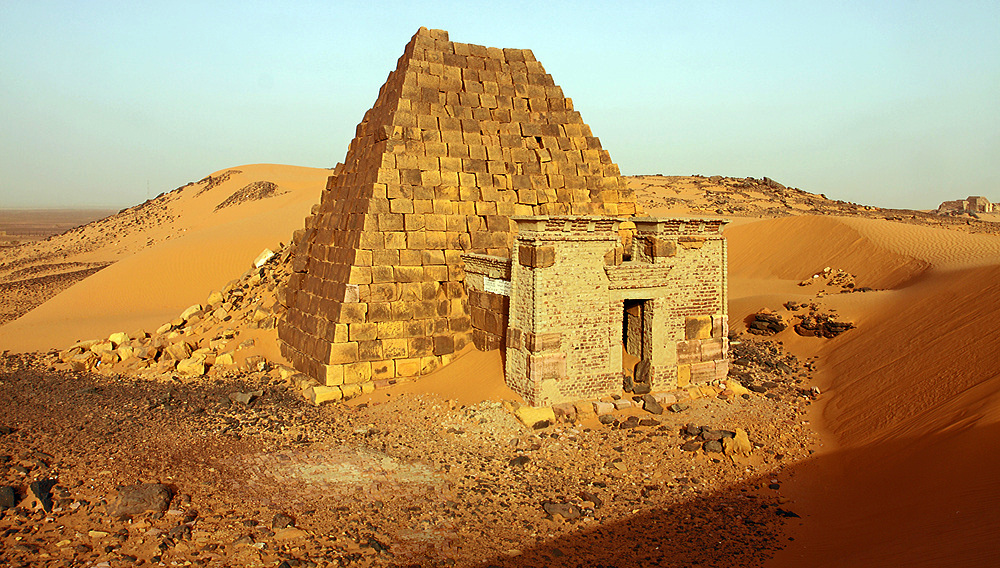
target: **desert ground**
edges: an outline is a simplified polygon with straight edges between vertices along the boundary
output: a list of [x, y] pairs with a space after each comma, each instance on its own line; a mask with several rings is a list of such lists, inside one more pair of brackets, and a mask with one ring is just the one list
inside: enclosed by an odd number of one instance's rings
[[[12, 566], [631, 566], [996, 566], [1000, 560], [1000, 355], [1000, 225], [996, 219], [883, 209], [833, 200], [763, 178], [641, 175], [627, 178], [646, 214], [728, 217], [732, 370], [726, 387], [662, 393], [662, 414], [647, 413], [629, 397], [579, 405], [548, 423], [527, 426], [516, 418], [523, 402], [503, 384], [500, 353], [467, 350], [451, 364], [420, 381], [400, 383], [343, 402], [313, 405], [302, 396], [303, 383], [276, 350], [276, 296], [289, 272], [292, 236], [318, 199], [329, 170], [257, 163], [224, 169], [141, 204], [76, 227], [55, 225], [0, 253], [0, 562]], [[143, 355], [182, 341], [204, 353], [206, 366], [181, 373]], [[740, 451], [728, 451], [743, 434], [750, 443]]]

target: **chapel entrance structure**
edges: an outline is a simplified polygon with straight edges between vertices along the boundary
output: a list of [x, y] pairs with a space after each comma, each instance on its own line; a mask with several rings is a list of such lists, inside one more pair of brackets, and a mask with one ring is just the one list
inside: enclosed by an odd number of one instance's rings
[[623, 343], [643, 361], [644, 375], [657, 390], [717, 377], [725, 370], [725, 247], [719, 220], [638, 219], [635, 201], [610, 156], [529, 50], [491, 48], [449, 41], [447, 31], [420, 29], [412, 38], [357, 130], [344, 161], [334, 169], [320, 202], [295, 238], [293, 273], [279, 298], [287, 309], [278, 327], [281, 351], [297, 368], [343, 396], [432, 373], [472, 341], [480, 349], [505, 349], [507, 382], [533, 404], [546, 404], [622, 391], [623, 325], [635, 326], [635, 338]]

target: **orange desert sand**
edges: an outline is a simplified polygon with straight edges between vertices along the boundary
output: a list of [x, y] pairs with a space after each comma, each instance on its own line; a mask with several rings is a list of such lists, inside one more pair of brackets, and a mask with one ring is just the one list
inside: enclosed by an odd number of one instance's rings
[[[993, 222], [939, 219], [925, 213], [889, 211], [839, 202], [797, 190], [729, 178], [643, 176], [628, 178], [647, 214], [722, 214], [733, 221], [726, 230], [730, 253], [730, 320], [734, 331], [746, 331], [743, 322], [764, 307], [789, 318], [786, 301], [811, 302], [855, 324], [856, 328], [833, 339], [799, 337], [791, 328], [769, 338], [802, 360], [814, 360], [818, 371], [813, 381], [822, 394], [805, 416], [821, 440], [807, 459], [784, 467], [778, 477], [783, 501], [800, 516], [785, 522], [786, 540], [767, 566], [996, 566], [1000, 559], [1000, 365], [1000, 240]], [[153, 330], [244, 274], [264, 247], [279, 252], [318, 199], [329, 170], [272, 165], [248, 165], [228, 169], [113, 217], [44, 241], [4, 251], [0, 283], [21, 281], [33, 274], [24, 268], [70, 263], [86, 266], [109, 264], [0, 327], [0, 349], [14, 351], [64, 350], [78, 340], [107, 337], [116, 331]], [[468, 406], [486, 400], [516, 400], [503, 384], [500, 353], [467, 352], [450, 365], [419, 382], [402, 384], [349, 401], [349, 405], [383, 402], [407, 392], [434, 392]], [[807, 287], [799, 284], [828, 267], [849, 272], [865, 293], [843, 293], [817, 279]], [[273, 183], [271, 191], [219, 209], [228, 196], [261, 180]], [[258, 343], [275, 342], [274, 329], [258, 333]], [[265, 350], [273, 363], [282, 363], [274, 350]]]

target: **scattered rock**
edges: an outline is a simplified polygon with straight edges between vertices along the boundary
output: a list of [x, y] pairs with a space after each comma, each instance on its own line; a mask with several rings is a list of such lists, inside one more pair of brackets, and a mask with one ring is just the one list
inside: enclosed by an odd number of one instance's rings
[[36, 480], [30, 483], [28, 489], [27, 494], [20, 506], [26, 509], [41, 509], [47, 512], [51, 512], [53, 507], [51, 489], [56, 485], [56, 480], [52, 479]]
[[254, 390], [256, 391], [230, 393], [228, 397], [231, 401], [243, 404], [244, 405], [250, 405], [255, 400], [264, 394], [262, 390]]
[[654, 414], [662, 414], [664, 409], [659, 402], [657, 402], [653, 396], [649, 394], [643, 395], [643, 409], [647, 412]]
[[702, 446], [702, 442], [695, 440], [690, 440], [681, 445], [681, 449], [685, 451], [694, 452], [699, 450]]
[[784, 321], [781, 316], [767, 309], [763, 309], [754, 315], [753, 319], [749, 325], [747, 331], [752, 334], [759, 335], [773, 335], [785, 330], [788, 326]]
[[527, 456], [518, 456], [514, 458], [509, 461], [509, 465], [512, 467], [521, 467], [530, 462], [531, 458]]
[[704, 442], [703, 446], [706, 452], [719, 453], [723, 453], [723, 448], [722, 443], [718, 440], [711, 440]]
[[107, 506], [108, 514], [113, 517], [137, 515], [147, 511], [156, 512], [166, 511], [169, 507], [172, 496], [170, 488], [163, 484], [157, 483], [145, 483], [120, 488], [117, 495]]
[[543, 510], [554, 518], [557, 514], [567, 520], [572, 520], [582, 517], [582, 510], [576, 505], [569, 503], [545, 502], [542, 505]]
[[[515, 416], [526, 426], [533, 428], [542, 423], [546, 423], [550, 424], [555, 421], [555, 413], [551, 407], [534, 407], [523, 405], [514, 410]], [[588, 403], [591, 408], [593, 406]]]
[[17, 504], [17, 496], [14, 487], [6, 486], [0, 486], [0, 510], [9, 509], [15, 507]]
[[271, 523], [272, 530], [276, 530], [285, 528], [294, 525], [294, 519], [290, 516], [284, 513], [278, 513], [273, 516]]
[[747, 433], [744, 429], [736, 428], [733, 438], [723, 438], [724, 453], [728, 456], [749, 456], [753, 449], [753, 446], [748, 437]]

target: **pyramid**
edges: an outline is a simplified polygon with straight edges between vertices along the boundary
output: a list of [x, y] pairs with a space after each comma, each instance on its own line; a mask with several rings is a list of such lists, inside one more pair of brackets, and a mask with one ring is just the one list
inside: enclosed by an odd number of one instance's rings
[[610, 156], [530, 50], [493, 48], [449, 41], [446, 31], [421, 28], [413, 37], [358, 127], [343, 163], [336, 165], [318, 205], [295, 238], [294, 273], [280, 297], [287, 310], [278, 328], [282, 353], [298, 370], [316, 379], [330, 392], [350, 396], [369, 389], [377, 382], [419, 377], [447, 364], [471, 339], [471, 321], [462, 253], [476, 253], [510, 257], [514, 215], [605, 215], [627, 217], [636, 214], [636, 205]]

